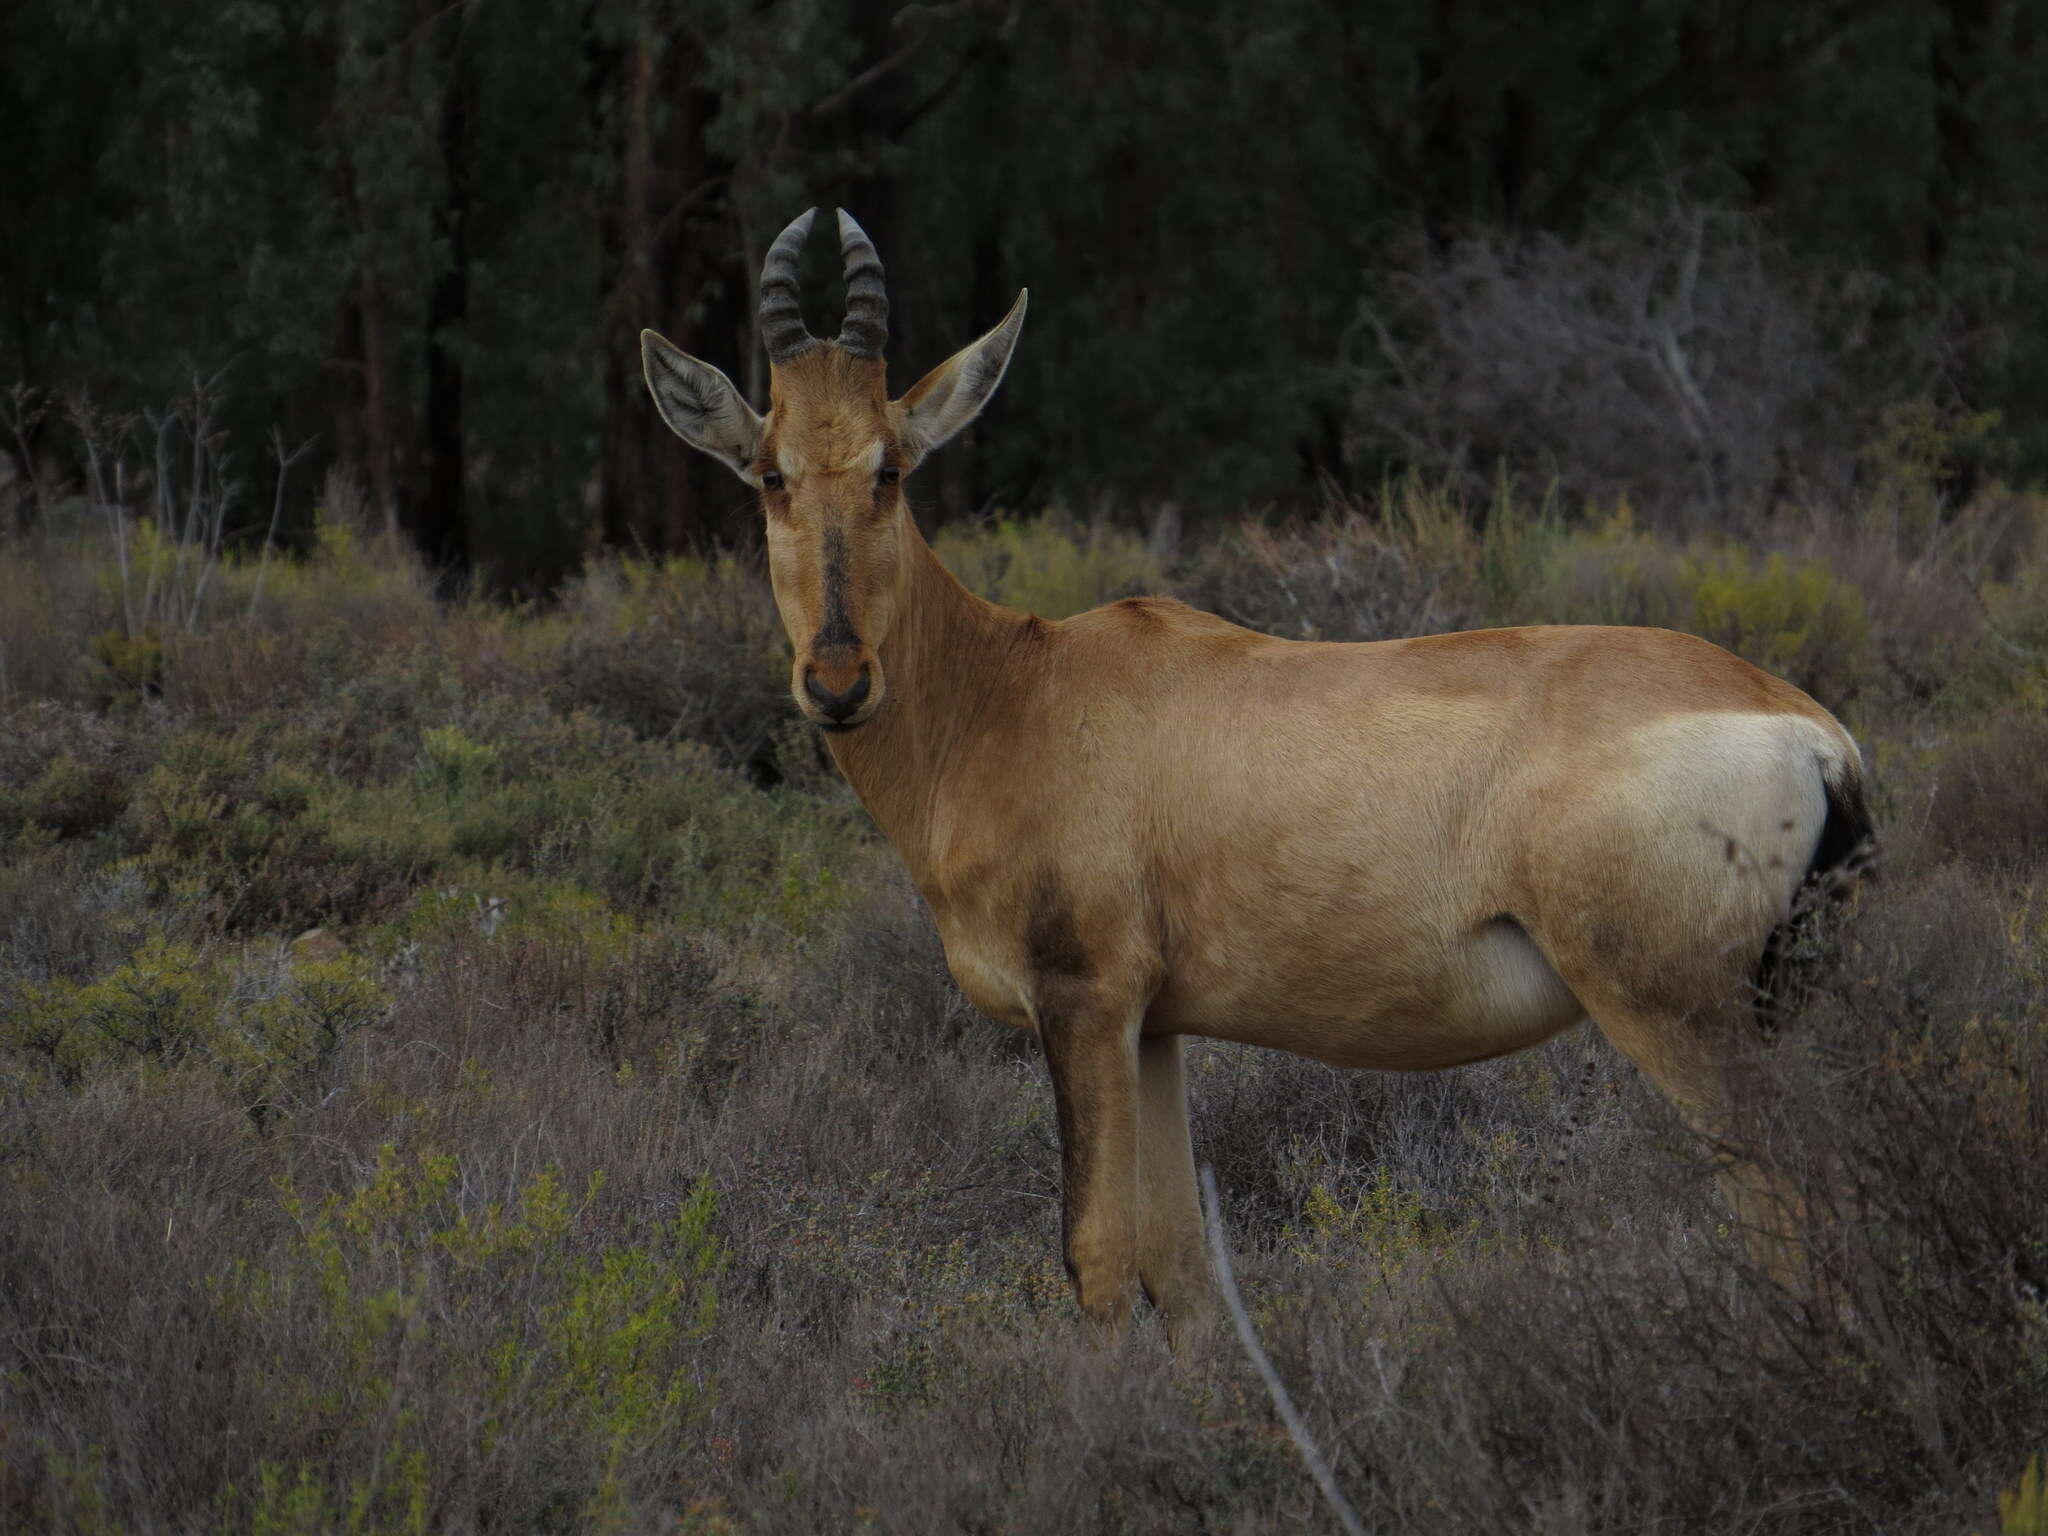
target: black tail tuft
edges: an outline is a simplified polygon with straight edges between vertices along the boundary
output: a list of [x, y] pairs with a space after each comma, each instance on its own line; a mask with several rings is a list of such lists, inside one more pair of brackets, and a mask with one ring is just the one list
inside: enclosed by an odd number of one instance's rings
[[1822, 883], [1838, 895], [1869, 867], [1875, 847], [1874, 827], [1867, 807], [1862, 773], [1852, 764], [1841, 764], [1830, 770], [1824, 781], [1828, 810], [1806, 879], [1808, 885]]
[[1839, 763], [1823, 771], [1827, 811], [1815, 850], [1786, 920], [1772, 930], [1754, 975], [1757, 1021], [1765, 1035], [1775, 1033], [1779, 1008], [1791, 985], [1791, 975], [1819, 958], [1822, 919], [1851, 892], [1872, 864], [1876, 843], [1861, 771], [1855, 763]]

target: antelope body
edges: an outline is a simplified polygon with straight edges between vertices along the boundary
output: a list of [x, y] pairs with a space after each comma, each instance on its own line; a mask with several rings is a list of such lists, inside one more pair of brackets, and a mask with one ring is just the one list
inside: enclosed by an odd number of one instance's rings
[[[1180, 1038], [1190, 1034], [1283, 1048], [1343, 1066], [1418, 1069], [1472, 1062], [1536, 1044], [1588, 1016], [1707, 1133], [1724, 1128], [1741, 1105], [1755, 1027], [1752, 976], [1804, 879], [1843, 861], [1866, 833], [1859, 750], [1836, 720], [1802, 692], [1701, 639], [1654, 629], [1537, 626], [1361, 644], [1301, 643], [1257, 634], [1169, 599], [1128, 599], [1056, 624], [982, 602], [939, 565], [907, 513], [900, 479], [975, 415], [1000, 381], [1023, 320], [1024, 296], [1001, 324], [892, 403], [884, 390], [882, 269], [863, 233], [840, 213], [850, 292], [846, 328], [833, 344], [811, 338], [795, 308], [795, 260], [811, 214], [777, 239], [762, 275], [762, 328], [772, 364], [771, 412], [759, 418], [720, 372], [643, 332], [646, 377], [667, 423], [762, 491], [772, 583], [795, 653], [793, 694], [933, 909], [953, 974], [976, 1007], [1041, 1039], [1054, 1085], [1063, 1157], [1065, 1253], [1083, 1311], [1106, 1324], [1123, 1319], [1139, 1286], [1178, 1324], [1205, 1311], [1210, 1292], [1186, 1116]], [[1781, 1264], [1787, 1213], [1769, 1169], [1731, 1162], [1724, 1181], [1739, 1218]]]

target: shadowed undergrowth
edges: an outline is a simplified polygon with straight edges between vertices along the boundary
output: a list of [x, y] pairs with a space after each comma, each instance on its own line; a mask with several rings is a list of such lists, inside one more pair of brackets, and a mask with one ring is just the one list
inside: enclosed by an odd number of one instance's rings
[[[224, 567], [216, 606], [142, 655], [103, 639], [121, 623], [98, 551], [55, 530], [0, 560], [0, 1526], [78, 1530], [1231, 1531], [1327, 1521], [1249, 1369], [1222, 1340], [1175, 1367], [1149, 1321], [1113, 1347], [1080, 1333], [1059, 1265], [1053, 1113], [1034, 1046], [976, 1019], [954, 991], [922, 909], [788, 710], [781, 638], [760, 577], [743, 563], [598, 566], [547, 612], [431, 606], [415, 572], [343, 537], [253, 580]], [[1874, 759], [1888, 839], [1882, 880], [1798, 970], [1764, 1134], [1805, 1185], [1822, 1298], [1788, 1297], [1746, 1268], [1696, 1148], [1623, 1064], [1589, 1033], [1454, 1074], [1366, 1075], [1231, 1047], [1192, 1053], [1198, 1155], [1218, 1169], [1241, 1278], [1267, 1344], [1368, 1523], [1420, 1531], [1993, 1531], [2048, 1430], [2048, 1045], [2043, 1035], [2048, 606], [2038, 503], [1993, 497], [1948, 518], [1939, 549], [1789, 515], [1747, 545], [1657, 538], [1626, 517], [1499, 505], [1476, 517], [1413, 486], [1314, 526], [1239, 532], [1176, 552], [1047, 520], [953, 533], [947, 556], [999, 595], [1053, 613], [1156, 584], [1276, 633], [1356, 639], [1499, 621], [1657, 622], [1698, 630], [1792, 676], [1846, 716]]]

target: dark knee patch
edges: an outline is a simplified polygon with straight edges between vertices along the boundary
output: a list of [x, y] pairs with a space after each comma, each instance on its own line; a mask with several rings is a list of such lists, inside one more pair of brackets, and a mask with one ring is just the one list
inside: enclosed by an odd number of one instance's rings
[[1094, 964], [1080, 934], [1072, 905], [1055, 873], [1046, 868], [1033, 880], [1027, 899], [1027, 918], [1025, 934], [1026, 958], [1035, 988], [1088, 983], [1094, 976]]
[[[1063, 1048], [1068, 1042], [1065, 1018], [1041, 1015], [1040, 1038], [1046, 1055], [1055, 1101], [1062, 1165], [1062, 1204], [1063, 1248], [1081, 1223], [1087, 1194], [1084, 1179], [1080, 1177], [1081, 1163], [1080, 1149], [1097, 1135], [1097, 1125], [1086, 1095], [1074, 1095], [1061, 1060]], [[1077, 1278], [1070, 1258], [1068, 1264], [1070, 1278]]]

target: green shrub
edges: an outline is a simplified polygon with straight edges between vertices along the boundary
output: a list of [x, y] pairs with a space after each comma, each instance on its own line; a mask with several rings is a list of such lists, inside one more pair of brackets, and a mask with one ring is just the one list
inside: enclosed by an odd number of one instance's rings
[[267, 945], [235, 955], [173, 940], [154, 928], [124, 961], [87, 982], [58, 979], [17, 986], [11, 1005], [0, 1014], [0, 1057], [31, 1076], [48, 1074], [74, 1084], [106, 1071], [194, 1066], [218, 1073], [259, 1128], [315, 1095], [340, 1047], [349, 1037], [382, 1017], [391, 1000], [360, 959], [350, 956], [286, 966]]
[[15, 815], [22, 821], [35, 824], [59, 836], [87, 835], [111, 826], [124, 808], [124, 795], [118, 772], [110, 765], [88, 766], [67, 751], [55, 757], [15, 803]]
[[160, 690], [163, 681], [165, 655], [162, 636], [153, 626], [131, 636], [118, 629], [105, 631], [94, 638], [91, 648], [92, 658], [105, 667], [110, 679], [117, 687], [131, 691], [152, 692]]
[[1995, 547], [1982, 557], [1985, 578], [1970, 588], [1988, 636], [1987, 649], [2001, 670], [2019, 672], [2037, 679], [2048, 678], [2048, 494], [2037, 493], [1990, 498], [1983, 521], [1992, 521], [2005, 535], [2003, 549]]
[[245, 1499], [231, 1484], [225, 1496], [226, 1516], [221, 1530], [245, 1530], [252, 1536], [413, 1536], [426, 1536], [430, 1529], [428, 1458], [424, 1451], [416, 1449], [398, 1454], [389, 1468], [380, 1467], [370, 1479], [350, 1479], [344, 1488], [331, 1488], [324, 1474], [311, 1463], [299, 1463], [295, 1477], [288, 1480], [283, 1468], [270, 1461], [258, 1465], [255, 1491]]
[[1302, 1225], [1283, 1229], [1282, 1240], [1297, 1258], [1312, 1260], [1328, 1257], [1333, 1249], [1343, 1255], [1334, 1260], [1341, 1265], [1354, 1262], [1354, 1255], [1379, 1268], [1397, 1268], [1415, 1249], [1447, 1238], [1415, 1192], [1397, 1187], [1389, 1170], [1381, 1169], [1372, 1183], [1359, 1191], [1352, 1203], [1341, 1203], [1323, 1182], [1312, 1183], [1304, 1200]]
[[[552, 1168], [532, 1174], [503, 1202], [473, 1197], [452, 1158], [433, 1154], [408, 1159], [386, 1144], [371, 1175], [351, 1192], [314, 1202], [284, 1188], [290, 1236], [266, 1264], [237, 1261], [216, 1283], [217, 1302], [247, 1343], [281, 1443], [320, 1447], [319, 1455], [260, 1465], [254, 1490], [226, 1492], [222, 1516], [290, 1531], [346, 1512], [345, 1529], [404, 1533], [473, 1523], [611, 1528], [674, 1456], [678, 1433], [709, 1410], [714, 1389], [695, 1365], [696, 1348], [715, 1328], [724, 1251], [712, 1231], [716, 1197], [702, 1179], [666, 1220], [629, 1223], [594, 1241], [584, 1240], [605, 1180], [594, 1172], [573, 1200]], [[467, 1511], [436, 1504], [459, 1490]]]
[[[844, 802], [762, 790], [720, 767], [699, 746], [636, 741], [621, 728], [582, 713], [565, 718], [524, 705], [471, 708], [458, 723], [386, 729], [414, 742], [409, 754], [374, 744], [345, 774], [317, 770], [338, 748], [324, 729], [303, 723], [220, 732], [192, 729], [172, 738], [121, 816], [122, 842], [159, 897], [200, 886], [233, 930], [296, 933], [311, 926], [396, 920], [424, 884], [456, 885], [481, 897], [513, 897], [533, 882], [576, 885], [623, 911], [720, 928], [774, 920], [799, 932], [843, 903], [836, 868], [852, 853], [859, 827]], [[77, 769], [61, 758], [46, 773], [49, 785], [0, 805], [5, 817], [33, 819], [45, 805], [69, 805], [83, 794]]]
[[1963, 412], [1922, 397], [1892, 403], [1881, 414], [1877, 430], [1860, 454], [1873, 479], [1864, 516], [1883, 527], [1899, 546], [1919, 553], [1936, 539], [1949, 508], [1949, 490], [1962, 479], [1965, 468], [1982, 468], [1998, 451], [2001, 419], [1998, 411]]
[[89, 656], [92, 637], [104, 629], [111, 616], [99, 599], [95, 564], [53, 538], [16, 537], [0, 541], [0, 712], [12, 711], [38, 699], [58, 698], [92, 691], [91, 677], [100, 667]]
[[216, 958], [188, 945], [168, 942], [160, 932], [153, 934], [129, 960], [100, 978], [84, 984], [60, 980], [23, 986], [0, 1026], [0, 1047], [51, 1068], [64, 1081], [75, 1082], [100, 1065], [173, 1064], [206, 1052], [215, 1044], [230, 978]]
[[1122, 597], [1165, 590], [1165, 565], [1139, 537], [1102, 523], [1080, 528], [1061, 515], [1049, 513], [1030, 518], [999, 518], [984, 522], [947, 525], [935, 538], [933, 549], [946, 566], [971, 590], [995, 603], [1050, 619], [1061, 619]]
[[2031, 1458], [2015, 1487], [1999, 1494], [2000, 1536], [2048, 1536], [2048, 1480], [2043, 1479], [2041, 1458]]
[[528, 627], [515, 646], [515, 663], [541, 680], [562, 713], [586, 710], [646, 738], [693, 741], [710, 749], [723, 764], [773, 774], [772, 737], [791, 717], [789, 645], [759, 563], [728, 556], [712, 561], [673, 559], [658, 563], [624, 559], [594, 562], [563, 594], [561, 615]]
[[422, 788], [453, 799], [468, 789], [479, 788], [489, 781], [497, 764], [498, 752], [493, 746], [475, 741], [458, 728], [451, 725], [430, 728], [423, 733], [418, 778]]
[[274, 968], [260, 978], [265, 983], [254, 996], [237, 997], [210, 1046], [211, 1057], [232, 1082], [235, 1094], [259, 1129], [320, 1095], [340, 1050], [354, 1034], [382, 1020], [393, 1001], [360, 957], [344, 955], [326, 960], [298, 959], [286, 969]]
[[1687, 628], [1734, 651], [1760, 666], [1835, 704], [1855, 696], [1863, 684], [1869, 665], [1871, 621], [1861, 594], [1841, 580], [1820, 560], [1793, 560], [1778, 552], [1759, 558], [1748, 551], [1726, 548], [1688, 555], [1680, 567], [1680, 584], [1691, 600]]

